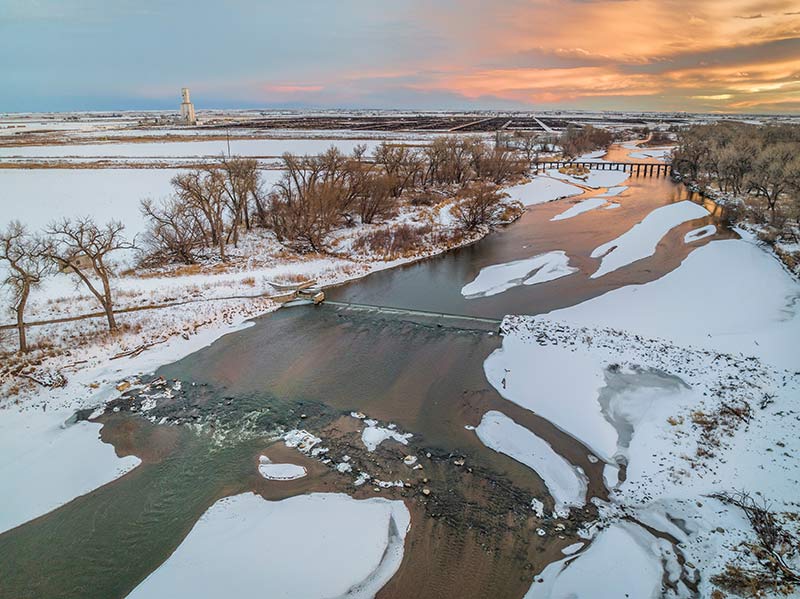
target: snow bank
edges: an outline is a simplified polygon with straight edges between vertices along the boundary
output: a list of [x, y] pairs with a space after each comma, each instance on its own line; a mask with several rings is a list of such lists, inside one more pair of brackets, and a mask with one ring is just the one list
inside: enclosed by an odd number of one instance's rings
[[662, 160], [670, 156], [674, 148], [675, 147], [667, 147], [663, 148], [653, 148], [641, 151], [633, 152], [629, 154], [629, 158], [640, 159], [657, 159]]
[[500, 412], [496, 411], [488, 411], [483, 417], [475, 432], [486, 447], [507, 455], [529, 467], [536, 472], [543, 481], [555, 502], [555, 517], [567, 517], [570, 507], [584, 506], [587, 488], [585, 476], [552, 449], [550, 445], [527, 429]]
[[306, 476], [307, 471], [303, 466], [287, 463], [273, 463], [265, 456], [260, 456], [258, 469], [260, 474], [265, 478], [269, 480], [293, 480]]
[[139, 465], [141, 460], [133, 456], [119, 458], [111, 445], [101, 442], [99, 436], [100, 424], [85, 421], [67, 425], [62, 424], [73, 415], [69, 410], [40, 411], [36, 410], [18, 411], [13, 408], [0, 410], [0, 509], [0, 533], [8, 530], [44, 514], [119, 477]]
[[595, 197], [615, 197], [623, 192], [628, 189], [628, 186], [615, 186], [609, 188], [604, 192]]
[[662, 597], [662, 558], [676, 559], [668, 543], [653, 536], [637, 525], [625, 522], [618, 522], [601, 531], [589, 547], [577, 556], [571, 556], [550, 564], [536, 579], [524, 599], [560, 599], [589, 597], [604, 598], [628, 597], [641, 599]]
[[562, 430], [583, 442], [601, 459], [611, 461], [617, 446], [617, 435], [615, 430], [604, 418], [598, 398], [599, 390], [605, 385], [603, 361], [587, 352], [571, 351], [567, 348], [551, 345], [543, 346], [531, 341], [523, 334], [507, 333], [503, 339], [502, 347], [494, 351], [483, 364], [487, 379], [501, 396], [545, 418]]
[[775, 365], [796, 370], [799, 366], [796, 350], [796, 340], [800, 338], [800, 285], [774, 258], [752, 243], [742, 240], [717, 240], [697, 249], [690, 254], [677, 269], [657, 280], [646, 284], [623, 287], [572, 307], [550, 312], [549, 317], [580, 325], [603, 326], [626, 330], [650, 337], [660, 337], [678, 343], [759, 357]]
[[545, 282], [563, 277], [578, 271], [580, 269], [569, 266], [569, 259], [565, 252], [560, 250], [537, 255], [530, 258], [484, 267], [473, 281], [464, 286], [461, 291], [462, 295], [470, 299], [480, 297], [485, 297], [498, 294], [519, 285], [532, 285]]
[[642, 221], [620, 236], [606, 243], [599, 246], [591, 253], [591, 257], [596, 258], [602, 257], [601, 265], [591, 278], [597, 278], [639, 260], [653, 255], [659, 242], [665, 234], [673, 228], [685, 222], [709, 215], [705, 208], [690, 201], [682, 201], [657, 208], [650, 213]]
[[224, 597], [259, 597], [320, 599], [344, 595], [351, 597], [373, 597], [398, 569], [402, 559], [404, 539], [410, 525], [410, 514], [403, 503], [379, 498], [357, 501], [344, 494], [310, 494], [275, 502], [266, 501], [251, 492], [219, 500], [201, 518], [173, 554], [128, 596], [133, 599], [173, 597], [213, 598]]
[[597, 196], [599, 197], [590, 198], [577, 203], [566, 210], [550, 219], [552, 221], [557, 221], [572, 218], [581, 214], [598, 208], [606, 204], [607, 202], [604, 198]]
[[520, 201], [523, 205], [527, 206], [544, 203], [563, 198], [583, 194], [583, 189], [552, 178], [536, 176], [530, 182], [506, 188], [504, 191], [509, 194], [512, 200]]

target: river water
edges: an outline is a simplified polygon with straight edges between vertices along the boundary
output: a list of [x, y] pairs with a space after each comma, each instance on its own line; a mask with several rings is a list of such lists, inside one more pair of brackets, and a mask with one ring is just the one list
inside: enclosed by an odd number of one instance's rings
[[[183, 391], [151, 413], [168, 424], [154, 425], [126, 409], [131, 403], [120, 402], [121, 411], [104, 416], [103, 438], [120, 453], [141, 456], [143, 464], [123, 477], [1, 536], [0, 597], [113, 597], [126, 595], [172, 553], [205, 510], [221, 497], [252, 490], [271, 500], [314, 491], [346, 492], [357, 498], [380, 496], [404, 500], [413, 517], [401, 567], [379, 597], [522, 597], [535, 574], [561, 555], [560, 550], [575, 541], [574, 532], [594, 515], [590, 506], [559, 522], [541, 521], [530, 509], [535, 498], [551, 508], [554, 503], [534, 471], [483, 446], [469, 427], [477, 425], [486, 410], [499, 410], [535, 433], [589, 477], [589, 496], [606, 497], [601, 468], [583, 445], [542, 418], [502, 399], [483, 376], [483, 362], [501, 343], [495, 322], [507, 314], [540, 314], [575, 304], [621, 286], [651, 282], [677, 267], [689, 252], [716, 237], [729, 235], [715, 214], [679, 225], [664, 236], [654, 255], [598, 278], [591, 278], [601, 260], [589, 257], [592, 250], [624, 233], [656, 208], [684, 200], [702, 201], [665, 178], [631, 177], [614, 210], [597, 209], [566, 220], [550, 221], [574, 203], [603, 191], [531, 207], [522, 218], [473, 245], [424, 261], [379, 273], [327, 291], [329, 300], [485, 318], [481, 321], [344, 308], [336, 305], [286, 308], [257, 319], [254, 327], [223, 337], [210, 346], [156, 373], [183, 382]], [[466, 299], [460, 292], [483, 268], [554, 251], [564, 251], [576, 273], [543, 284], [518, 286], [489, 297]], [[275, 441], [275, 430], [304, 428], [323, 438], [332, 453], [345, 454], [379, 480], [406, 480], [408, 486], [379, 489], [370, 484], [353, 487], [353, 478]], [[359, 437], [361, 422], [349, 415], [355, 411], [413, 434], [408, 447], [384, 444], [374, 453], [367, 453]], [[255, 468], [261, 453], [306, 466], [309, 476], [289, 482], [263, 480]], [[684, 234], [709, 223], [717, 224], [717, 236], [686, 245]], [[406, 452], [419, 456], [424, 469], [412, 471], [401, 462]]]

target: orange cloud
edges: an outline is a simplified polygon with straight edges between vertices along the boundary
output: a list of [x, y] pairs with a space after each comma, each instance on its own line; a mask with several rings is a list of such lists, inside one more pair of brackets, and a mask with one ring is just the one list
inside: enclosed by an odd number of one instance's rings
[[532, 104], [591, 103], [593, 98], [658, 96], [662, 106], [671, 102], [675, 109], [688, 109], [710, 103], [726, 102], [731, 109], [781, 105], [788, 89], [795, 93], [800, 73], [800, 15], [790, 14], [796, 6], [796, 0], [722, 0], [700, 1], [678, 0], [587, 0], [521, 0], [510, 4], [492, 3], [489, 9], [482, 0], [462, 0], [460, 11], [434, 11], [431, 16], [441, 26], [450, 44], [457, 45], [469, 38], [472, 47], [465, 50], [462, 61], [437, 62], [435, 56], [429, 63], [430, 70], [441, 74], [411, 85], [420, 90], [449, 90], [468, 98], [494, 97]]

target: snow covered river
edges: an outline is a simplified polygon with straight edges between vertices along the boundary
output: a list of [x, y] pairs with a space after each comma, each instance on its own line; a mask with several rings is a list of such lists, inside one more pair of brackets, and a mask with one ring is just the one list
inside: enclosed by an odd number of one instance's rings
[[[0, 595], [19, 597], [218, 597], [374, 597], [578, 597], [601, 571], [607, 575], [611, 596], [659, 596], [667, 586], [679, 596], [691, 596], [699, 585], [677, 545], [685, 532], [661, 524], [689, 517], [682, 512], [671, 518], [641, 498], [642, 509], [626, 520], [608, 520], [626, 485], [654, 489], [664, 482], [640, 458], [649, 453], [638, 430], [650, 431], [695, 398], [694, 389], [728, 373], [724, 357], [710, 375], [701, 349], [679, 350], [672, 343], [723, 352], [742, 351], [781, 367], [779, 353], [799, 330], [797, 314], [786, 310], [786, 294], [797, 293], [761, 250], [740, 240], [719, 221], [717, 210], [666, 179], [642, 178], [575, 183], [548, 178], [520, 191], [530, 208], [519, 221], [474, 245], [327, 291], [332, 301], [414, 310], [409, 314], [328, 305], [281, 309], [142, 380], [106, 409], [101, 436], [122, 456], [135, 456], [142, 461], [122, 477], [0, 535]], [[697, 310], [711, 287], [731, 292], [728, 258], [760, 275], [753, 297], [723, 311]], [[580, 328], [608, 325], [633, 331], [630, 336]], [[567, 324], [523, 318], [500, 320], [509, 315], [550, 315]], [[435, 313], [480, 317], [482, 321], [437, 317]], [[634, 335], [641, 330], [668, 341], [652, 342]], [[732, 335], [725, 325], [739, 316], [739, 327]], [[619, 570], [620, 561], [638, 572], [632, 577]], [[598, 531], [594, 524], [602, 517], [612, 524]], [[762, 320], [747, 314], [757, 302]]]

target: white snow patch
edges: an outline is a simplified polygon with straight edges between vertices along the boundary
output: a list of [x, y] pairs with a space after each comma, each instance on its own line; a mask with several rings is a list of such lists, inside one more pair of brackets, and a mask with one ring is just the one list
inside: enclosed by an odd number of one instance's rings
[[555, 503], [554, 516], [559, 517], [567, 517], [570, 508], [584, 506], [587, 488], [585, 476], [551, 448], [549, 444], [499, 411], [488, 411], [483, 417], [480, 424], [476, 429], [477, 434], [483, 444], [496, 451], [507, 455], [531, 468], [544, 482]]
[[362, 440], [368, 451], [373, 452], [384, 440], [392, 439], [404, 445], [408, 445], [408, 441], [413, 435], [410, 433], [400, 433], [395, 430], [396, 427], [381, 427], [377, 426], [377, 422], [373, 420], [365, 420], [366, 426], [362, 432]]
[[597, 189], [618, 186], [629, 178], [629, 173], [621, 170], [591, 170], [585, 175], [579, 176], [560, 173], [558, 169], [550, 169], [546, 172], [550, 177], [578, 185], [582, 185]]
[[608, 202], [601, 197], [594, 197], [578, 202], [563, 212], [550, 219], [552, 221], [557, 221], [572, 218], [581, 214], [598, 208], [606, 204]]
[[482, 268], [474, 280], [463, 287], [460, 293], [469, 299], [480, 297], [486, 297], [498, 294], [520, 285], [532, 285], [557, 279], [580, 270], [569, 266], [569, 259], [565, 252], [560, 250], [537, 255], [530, 258], [490, 266]]
[[692, 230], [685, 234], [684, 239], [684, 243], [690, 243], [711, 236], [715, 235], [717, 230], [715, 224], [710, 224], [703, 227]]
[[656, 598], [662, 596], [662, 553], [671, 550], [663, 547], [659, 540], [637, 525], [625, 522], [618, 522], [600, 532], [588, 548], [576, 556], [571, 556], [550, 564], [537, 577], [524, 599], [548, 599], [577, 597], [607, 597]]
[[530, 182], [510, 187], [503, 190], [514, 200], [520, 201], [523, 205], [528, 206], [549, 202], [563, 198], [582, 194], [583, 190], [580, 188], [549, 177], [536, 176]]
[[42, 515], [123, 475], [140, 464], [141, 460], [135, 456], [117, 457], [113, 446], [100, 441], [99, 434], [102, 425], [85, 421], [66, 425], [62, 424], [73, 415], [69, 410], [40, 411], [36, 410], [19, 411], [13, 408], [0, 410], [0, 515], [0, 532], [6, 531]]
[[385, 585], [398, 568], [402, 559], [404, 539], [410, 525], [410, 515], [403, 503], [379, 498], [357, 501], [344, 494], [308, 494], [276, 502], [266, 501], [251, 492], [217, 501], [201, 518], [173, 554], [128, 596], [132, 599], [175, 597], [211, 598], [263, 596], [265, 592], [272, 598], [285, 598], [372, 597]]
[[615, 186], [609, 188], [604, 192], [595, 197], [615, 197], [623, 192], [628, 189], [628, 186]]
[[650, 213], [639, 223], [620, 236], [599, 246], [591, 253], [591, 257], [596, 258], [602, 257], [601, 265], [591, 278], [597, 278], [643, 258], [653, 255], [659, 242], [668, 231], [684, 222], [708, 216], [708, 211], [703, 207], [690, 201], [682, 201], [657, 208]]
[[623, 287], [572, 307], [553, 311], [547, 316], [582, 326], [602, 326], [625, 330], [650, 337], [660, 337], [677, 343], [758, 357], [782, 368], [799, 370], [795, 341], [800, 338], [800, 284], [772, 257], [755, 245], [743, 240], [716, 240], [693, 251], [678, 268], [659, 279], [646, 284]]
[[292, 480], [304, 477], [307, 473], [305, 467], [299, 465], [287, 463], [273, 463], [265, 456], [260, 456], [259, 461], [259, 473], [265, 478], [269, 480]]

